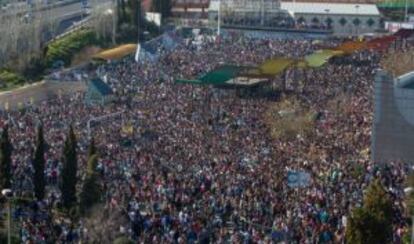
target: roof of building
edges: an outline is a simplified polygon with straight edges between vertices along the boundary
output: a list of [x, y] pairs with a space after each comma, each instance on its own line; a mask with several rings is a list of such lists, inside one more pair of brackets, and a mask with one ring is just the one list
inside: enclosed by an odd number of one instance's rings
[[331, 3], [309, 2], [281, 2], [281, 8], [290, 12], [297, 13], [325, 14], [340, 15], [380, 15], [380, 12], [375, 4], [359, 4], [337, 3]]
[[95, 79], [91, 79], [90, 81], [91, 86], [95, 87], [98, 92], [103, 96], [112, 95], [113, 93], [113, 92], [109, 86], [100, 79], [98, 78], [93, 78]]

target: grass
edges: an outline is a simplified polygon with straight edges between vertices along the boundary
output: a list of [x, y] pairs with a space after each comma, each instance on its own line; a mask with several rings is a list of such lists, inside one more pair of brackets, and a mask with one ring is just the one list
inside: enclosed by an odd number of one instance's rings
[[274, 138], [280, 140], [291, 140], [296, 139], [298, 135], [304, 138], [309, 137], [314, 133], [315, 119], [315, 112], [305, 107], [296, 99], [291, 97], [292, 98], [286, 98], [269, 106], [269, 107], [265, 115], [265, 120], [270, 129], [271, 135]]

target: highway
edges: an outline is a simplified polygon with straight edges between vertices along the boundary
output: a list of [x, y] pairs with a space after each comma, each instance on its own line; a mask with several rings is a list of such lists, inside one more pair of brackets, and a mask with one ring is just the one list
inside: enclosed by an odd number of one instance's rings
[[[14, 15], [18, 14], [22, 21], [22, 25], [24, 25], [26, 21], [33, 21], [39, 18], [46, 18], [46, 20], [54, 24], [57, 28], [54, 35], [60, 35], [76, 22], [80, 21], [81, 19], [86, 17], [87, 15], [86, 11], [82, 7], [81, 1], [79, 0], [75, 1], [71, 0], [69, 1], [63, 1], [58, 4], [53, 4], [48, 6], [47, 8], [42, 5], [31, 11], [26, 11], [27, 3], [25, 8], [21, 6], [17, 9], [8, 10], [2, 13], [0, 11], [0, 30], [7, 29], [7, 19]], [[88, 2], [91, 10], [94, 8], [104, 5], [109, 5], [113, 0], [89, 0]], [[14, 11], [14, 14], [10, 13]], [[25, 21], [25, 15], [27, 18]], [[2, 25], [1, 22], [6, 25]]]
[[[9, 17], [17, 14], [23, 17], [30, 12], [34, 15], [31, 17], [35, 18], [39, 16], [44, 15], [50, 16], [51, 19], [64, 19], [65, 16], [72, 15], [77, 13], [80, 15], [85, 12], [83, 8], [82, 10], [82, 5], [80, 0], [75, 1], [71, 0], [65, 1], [48, 5], [41, 5], [34, 8], [30, 8], [26, 3], [26, 5], [22, 5], [18, 8], [11, 8], [4, 11], [0, 11], [0, 19]], [[89, 0], [88, 2], [90, 7], [93, 8], [100, 5], [109, 3], [113, 0]]]

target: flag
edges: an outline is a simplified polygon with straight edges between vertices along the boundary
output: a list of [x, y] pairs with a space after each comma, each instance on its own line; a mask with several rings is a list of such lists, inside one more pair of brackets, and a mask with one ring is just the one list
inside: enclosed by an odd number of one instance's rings
[[135, 61], [138, 62], [139, 62], [139, 58], [141, 51], [141, 44], [138, 43], [136, 52], [135, 57]]

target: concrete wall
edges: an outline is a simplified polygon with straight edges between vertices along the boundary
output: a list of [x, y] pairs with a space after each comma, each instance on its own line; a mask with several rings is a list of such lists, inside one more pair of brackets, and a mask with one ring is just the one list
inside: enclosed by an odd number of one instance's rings
[[[372, 135], [372, 159], [377, 162], [386, 163], [390, 161], [400, 161], [409, 162], [414, 161], [414, 107], [413, 103], [414, 99], [414, 89], [410, 88], [402, 88], [395, 85], [396, 82], [391, 75], [381, 70], [376, 73], [374, 89], [374, 115]], [[411, 81], [414, 82], [414, 74]]]

